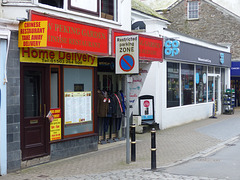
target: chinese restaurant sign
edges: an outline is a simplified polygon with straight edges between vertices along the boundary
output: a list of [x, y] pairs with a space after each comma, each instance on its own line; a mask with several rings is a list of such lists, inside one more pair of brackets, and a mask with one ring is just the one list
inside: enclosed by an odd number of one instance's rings
[[54, 118], [53, 120], [50, 124], [50, 141], [57, 140], [61, 139], [61, 109], [57, 108], [56, 109], [52, 109], [50, 110]]
[[97, 62], [97, 56], [95, 56], [87, 54], [75, 53], [59, 51], [55, 51], [39, 49], [29, 48], [21, 48], [20, 51], [20, 62], [39, 63], [58, 64], [75, 65], [88, 66], [92, 66], [96, 67], [98, 63]]
[[27, 22], [21, 22], [19, 25], [19, 29], [18, 46], [21, 47], [46, 47], [47, 45], [47, 21], [29, 21]]
[[30, 12], [31, 21], [48, 21], [47, 44], [47, 49], [53, 49], [62, 50], [70, 51], [68, 50], [80, 51], [84, 53], [89, 53], [97, 55], [109, 55], [108, 40], [108, 32], [109, 32], [108, 28], [101, 27], [95, 26], [97, 25], [92, 25], [81, 23], [77, 21], [72, 20], [44, 14], [33, 11]]
[[[161, 61], [162, 63], [163, 59], [163, 40], [164, 39], [155, 37], [139, 34], [139, 60], [144, 60]], [[136, 35], [136, 33], [134, 34], [130, 32], [121, 31], [117, 30], [112, 30], [112, 42], [114, 42], [113, 44], [112, 51], [113, 49], [113, 54], [114, 56], [116, 52], [115, 50], [116, 38], [117, 36]]]

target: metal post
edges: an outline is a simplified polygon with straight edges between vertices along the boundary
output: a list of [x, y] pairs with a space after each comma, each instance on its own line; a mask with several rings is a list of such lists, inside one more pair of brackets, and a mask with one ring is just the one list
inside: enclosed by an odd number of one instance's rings
[[130, 132], [131, 136], [131, 161], [136, 161], [136, 146], [135, 131], [135, 127], [136, 127], [134, 123], [133, 125], [132, 123]]
[[129, 135], [130, 131], [129, 133], [130, 129], [129, 131], [130, 128], [129, 121], [130, 116], [129, 118], [130, 113], [129, 98], [130, 91], [129, 88], [129, 83], [131, 82], [130, 77], [129, 75], [125, 76], [127, 77], [126, 95], [127, 102], [126, 105], [127, 103], [126, 116], [127, 116], [126, 119], [126, 163], [129, 164], [130, 162], [130, 140]]
[[155, 128], [152, 128], [151, 135], [151, 169], [156, 169], [156, 133]]

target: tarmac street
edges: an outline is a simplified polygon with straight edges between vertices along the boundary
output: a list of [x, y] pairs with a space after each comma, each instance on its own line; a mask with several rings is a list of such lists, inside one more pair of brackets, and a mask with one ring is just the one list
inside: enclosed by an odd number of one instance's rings
[[[100, 145], [98, 151], [80, 155], [28, 168], [12, 173], [0, 177], [0, 180], [55, 180], [100, 179], [145, 179], [190, 180], [203, 180], [230, 179], [230, 174], [224, 174], [218, 177], [213, 174], [198, 170], [206, 168], [211, 163], [222, 164], [221, 168], [225, 169], [224, 162], [228, 162], [230, 168], [231, 162], [226, 158], [229, 152], [235, 152], [236, 157], [240, 144], [238, 143], [240, 131], [240, 109], [236, 109], [233, 115], [222, 114], [216, 118], [209, 118], [202, 120], [189, 123], [184, 125], [163, 130], [157, 130], [156, 135], [157, 160], [156, 160], [157, 170], [151, 170], [151, 133], [136, 134], [136, 162], [126, 163], [126, 142], [122, 141]], [[234, 169], [228, 173], [236, 172]], [[234, 167], [239, 167], [239, 162]], [[200, 165], [195, 163], [200, 161]], [[226, 148], [230, 150], [225, 152]], [[240, 177], [236, 174], [234, 177]], [[190, 169], [192, 171], [186, 171]]]

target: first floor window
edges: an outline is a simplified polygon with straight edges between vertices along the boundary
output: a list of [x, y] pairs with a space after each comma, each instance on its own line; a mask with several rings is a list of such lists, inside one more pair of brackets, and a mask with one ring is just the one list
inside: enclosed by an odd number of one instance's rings
[[199, 5], [198, 1], [189, 1], [188, 4], [188, 19], [198, 19], [199, 17]]
[[181, 101], [181, 105], [186, 105], [195, 103], [194, 102], [194, 65], [186, 64], [181, 64], [181, 83], [182, 81], [181, 94], [182, 99]]
[[179, 100], [179, 64], [177, 63], [168, 62], [167, 65], [167, 107], [173, 107], [178, 106], [180, 105]]

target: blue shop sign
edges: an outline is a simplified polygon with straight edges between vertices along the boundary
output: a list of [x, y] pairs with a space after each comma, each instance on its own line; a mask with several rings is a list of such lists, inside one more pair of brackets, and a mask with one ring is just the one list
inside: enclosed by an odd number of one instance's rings
[[240, 62], [231, 62], [231, 66], [232, 64], [231, 69], [231, 76], [240, 76]]

